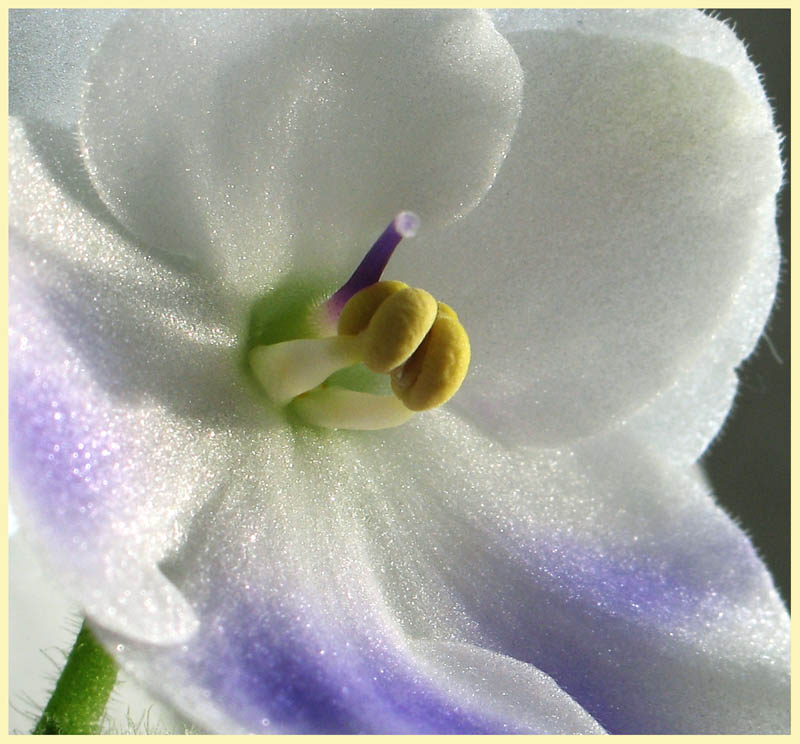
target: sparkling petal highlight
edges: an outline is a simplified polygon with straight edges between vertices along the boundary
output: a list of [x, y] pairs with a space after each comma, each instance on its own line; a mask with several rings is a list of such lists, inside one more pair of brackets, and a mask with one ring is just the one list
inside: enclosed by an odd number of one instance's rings
[[[692, 464], [724, 418], [734, 389], [731, 370], [756, 342], [772, 299], [777, 268], [773, 197], [780, 181], [778, 140], [755, 69], [729, 30], [696, 12], [495, 12], [449, 11], [345, 12], [133, 11], [111, 30], [88, 63], [77, 154], [72, 133], [53, 122], [12, 121], [10, 132], [10, 444], [16, 515], [48, 566], [80, 605], [123, 667], [206, 731], [242, 733], [783, 733], [789, 727], [789, 617], [748, 537], [719, 508]], [[393, 258], [391, 273], [455, 306], [472, 339], [473, 371], [453, 402], [386, 431], [325, 431], [304, 425], [266, 400], [246, 365], [247, 322], [255, 302], [283, 281], [345, 279], [391, 214], [404, 207], [417, 211], [427, 229]], [[415, 228], [401, 218], [398, 235]]]
[[[446, 238], [423, 233], [413, 247], [426, 257], [424, 267], [413, 254], [397, 254], [392, 269], [413, 285], [423, 274], [447, 278], [447, 289], [428, 283], [431, 292], [460, 308], [474, 347], [474, 367], [454, 405], [480, 427], [507, 441], [557, 445], [619, 424], [695, 367], [721, 327], [738, 323], [749, 329], [763, 324], [774, 297], [774, 281], [761, 281], [775, 267], [774, 203], [782, 177], [777, 135], [763, 94], [755, 98], [742, 75], [694, 57], [683, 56], [669, 45], [593, 32], [589, 22], [579, 30], [528, 30], [508, 35], [526, 72], [525, 106], [507, 162], [480, 209], [446, 235], [458, 249], [458, 259], [427, 244]], [[733, 299], [753, 283], [762, 289], [734, 314]], [[724, 356], [730, 369], [740, 362], [742, 348]], [[708, 19], [700, 15], [695, 22], [707, 31]], [[514, 252], [494, 251], [494, 246], [514, 246]], [[727, 37], [729, 30], [718, 24], [718, 36]]]
[[488, 189], [505, 154], [520, 110], [521, 74], [516, 56], [485, 15], [474, 12], [259, 12], [235, 11], [223, 13], [135, 13], [111, 31], [91, 63], [80, 132], [94, 184], [114, 215], [141, 240], [167, 254], [182, 256], [213, 276], [225, 276], [247, 291], [260, 291], [277, 270], [310, 268], [324, 261], [335, 272], [351, 271], [363, 250], [363, 235], [376, 235], [399, 207], [415, 210], [426, 224], [444, 223], [472, 209]]

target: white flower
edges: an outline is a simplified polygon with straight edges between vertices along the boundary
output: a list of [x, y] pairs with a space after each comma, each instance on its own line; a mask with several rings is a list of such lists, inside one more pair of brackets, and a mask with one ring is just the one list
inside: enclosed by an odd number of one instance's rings
[[[13, 121], [10, 138], [12, 472], [23, 495], [17, 510], [122, 665], [201, 726], [220, 731], [379, 732], [778, 732], [788, 729], [788, 617], [748, 538], [715, 506], [694, 464], [722, 423], [735, 393], [734, 367], [754, 347], [772, 303], [778, 268], [773, 201], [781, 179], [777, 134], [757, 74], [730, 30], [698, 12], [508, 12], [490, 16], [471, 12], [232, 12], [133, 13], [111, 29], [90, 61], [77, 129], [91, 188], [58, 127]], [[473, 367], [460, 393], [445, 407], [383, 432], [324, 432], [292, 421], [259, 393], [243, 361], [252, 309], [286, 279], [341, 283], [385, 224], [402, 208], [421, 214], [422, 232], [394, 256], [389, 273], [455, 306], [472, 337]]]

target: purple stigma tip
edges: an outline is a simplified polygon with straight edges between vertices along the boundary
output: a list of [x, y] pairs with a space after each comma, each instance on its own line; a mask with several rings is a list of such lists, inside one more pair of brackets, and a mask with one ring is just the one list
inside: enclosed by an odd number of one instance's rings
[[405, 238], [410, 238], [415, 236], [420, 225], [420, 219], [415, 213], [408, 211], [402, 211], [395, 217], [394, 224], [395, 228], [400, 235]]

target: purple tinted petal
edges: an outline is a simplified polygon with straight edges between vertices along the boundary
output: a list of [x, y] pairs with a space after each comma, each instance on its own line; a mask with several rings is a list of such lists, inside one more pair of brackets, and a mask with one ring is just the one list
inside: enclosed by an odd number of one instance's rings
[[[149, 648], [127, 642], [121, 660], [135, 673], [144, 667], [149, 683], [201, 724], [215, 721], [213, 711], [198, 709], [198, 701], [206, 700], [205, 707], [217, 709], [233, 719], [236, 727], [255, 733], [352, 734], [412, 734], [553, 733], [542, 720], [539, 726], [491, 713], [487, 701], [454, 698], [427, 677], [423, 666], [398, 643], [397, 629], [376, 627], [364, 634], [363, 623], [355, 619], [348, 630], [340, 624], [347, 613], [317, 621], [314, 611], [297, 608], [297, 614], [287, 617], [285, 600], [270, 605], [242, 588], [238, 592], [229, 588], [225, 597], [225, 611], [213, 600], [195, 608], [201, 620], [200, 632], [178, 651], [161, 649], [154, 655]], [[559, 716], [572, 721], [571, 733], [597, 733], [600, 729], [566, 696], [553, 684], [547, 693], [557, 692], [558, 702], [527, 701], [531, 712], [549, 708], [549, 717], [559, 722]], [[106, 635], [108, 644], [126, 640]], [[222, 730], [231, 730], [230, 722]]]
[[[369, 447], [380, 453], [386, 444], [381, 436], [319, 435], [307, 430], [295, 440], [246, 457], [236, 468], [237, 477], [215, 494], [185, 527], [184, 541], [160, 566], [191, 604], [200, 621], [199, 633], [182, 646], [158, 649], [117, 636], [103, 636], [111, 649], [121, 642], [120, 663], [200, 724], [214, 730], [321, 732], [338, 733], [598, 731], [596, 724], [548, 678], [518, 663], [504, 675], [499, 656], [486, 660], [467, 654], [475, 663], [449, 671], [418, 647], [417, 641], [447, 640], [476, 646], [477, 637], [443, 625], [440, 632], [419, 634], [405, 626], [397, 600], [413, 591], [406, 583], [397, 587], [375, 553], [385, 507], [402, 503], [402, 483], [393, 471], [403, 460], [369, 460]], [[522, 704], [503, 707], [500, 692], [491, 684], [480, 693], [481, 676], [516, 680], [532, 693]], [[482, 670], [477, 680], [458, 678], [471, 668]], [[405, 543], [410, 555], [426, 546]], [[389, 469], [385, 477], [375, 465], [380, 461]]]
[[[163, 565], [202, 619], [199, 637], [166, 657], [129, 643], [121, 660], [135, 674], [154, 680], [162, 693], [206, 725], [220, 727], [218, 716], [229, 715], [242, 730], [258, 730], [263, 718], [277, 731], [296, 721], [298, 731], [563, 731], [565, 701], [581, 707], [607, 730], [624, 733], [784, 731], [788, 706], [788, 620], [767, 573], [745, 537], [717, 508], [695, 476], [654, 462], [634, 440], [596, 441], [575, 452], [509, 455], [445, 414], [435, 414], [398, 432], [363, 436], [301, 437], [290, 451], [273, 450], [269, 467], [282, 476], [277, 482], [255, 472], [249, 485], [240, 483], [198, 515], [182, 548]], [[453, 684], [453, 670], [440, 675], [414, 649], [415, 640], [471, 644], [547, 674], [560, 688], [550, 717], [499, 715], [493, 702], [503, 689], [493, 676], [487, 691]], [[470, 665], [453, 654], [454, 663], [466, 675]], [[546, 697], [541, 689], [529, 698], [540, 703]], [[572, 731], [589, 728], [572, 718]]]
[[220, 618], [211, 607], [201, 611], [201, 618], [214, 618], [214, 623], [204, 623], [200, 636], [193, 639], [189, 659], [172, 657], [200, 684], [208, 690], [216, 703], [252, 731], [278, 731], [311, 734], [426, 733], [471, 734], [500, 732], [503, 728], [500, 722], [482, 718], [477, 712], [464, 711], [433, 688], [394, 649], [376, 650], [363, 647], [364, 639], [353, 634], [350, 649], [332, 647], [327, 651], [337, 657], [332, 663], [319, 654], [324, 641], [303, 638], [297, 618], [282, 618], [278, 609], [233, 599], [236, 612]]
[[[714, 588], [698, 594], [678, 566], [665, 570], [634, 564], [624, 556], [590, 554], [550, 544], [548, 550], [567, 556], [563, 561], [546, 562], [537, 556], [527, 565], [520, 565], [512, 555], [495, 552], [495, 562], [482, 569], [492, 573], [496, 588], [489, 597], [466, 596], [462, 599], [499, 650], [547, 672], [610, 733], [780, 733], [788, 730], [787, 622], [777, 617], [774, 598], [764, 612], [742, 612], [741, 603], [714, 599]], [[748, 640], [747, 632], [763, 623], [769, 624], [777, 638]], [[755, 599], [747, 603], [757, 608]]]
[[[55, 311], [64, 280], [55, 284], [52, 262], [29, 242], [12, 233], [9, 317], [9, 369], [10, 459], [12, 478], [19, 498], [15, 504], [17, 515], [51, 570], [55, 570], [90, 616], [130, 635], [160, 642], [186, 636], [195, 626], [194, 614], [176, 589], [162, 576], [156, 564], [179, 536], [179, 515], [193, 508], [194, 499], [224, 476], [230, 438], [164, 408], [148, 396], [118, 396], [104, 385], [104, 376], [95, 365], [98, 355], [112, 361], [113, 344], [91, 318], [95, 305], [88, 305], [67, 324], [64, 315]], [[128, 359], [119, 355], [115, 362], [121, 376], [129, 372]], [[95, 353], [83, 354], [74, 348], [73, 338]], [[140, 342], [146, 344], [148, 336], [142, 328]]]
[[[525, 478], [523, 462], [505, 464], [505, 487], [449, 502], [445, 494], [463, 492], [464, 486], [452, 482], [436, 497], [442, 508], [428, 509], [431, 571], [442, 572], [458, 604], [484, 633], [487, 646], [545, 671], [610, 733], [782, 732], [788, 730], [788, 618], [766, 570], [745, 535], [711, 501], [704, 486], [693, 475], [658, 464], [635, 441], [620, 438], [591, 444], [574, 454], [561, 457], [556, 487], [542, 463], [533, 466], [534, 479]], [[500, 471], [493, 458], [485, 459], [481, 469]]]
[[156, 641], [184, 636], [195, 626], [194, 614], [178, 593], [156, 569], [156, 562], [168, 539], [174, 518], [158, 521], [148, 506], [151, 495], [136, 488], [148, 479], [148, 467], [168, 427], [167, 418], [154, 409], [127, 410], [113, 404], [92, 380], [80, 359], [62, 340], [56, 324], [48, 320], [30, 277], [18, 264], [10, 280], [9, 392], [10, 460], [12, 477], [20, 498], [15, 505], [18, 517], [46, 561], [91, 614], [118, 629]]

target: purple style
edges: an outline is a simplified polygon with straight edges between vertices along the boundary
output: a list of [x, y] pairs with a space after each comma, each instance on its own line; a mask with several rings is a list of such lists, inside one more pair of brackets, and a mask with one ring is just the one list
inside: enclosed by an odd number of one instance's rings
[[379, 281], [395, 249], [403, 238], [415, 236], [420, 223], [419, 217], [411, 211], [403, 211], [397, 215], [375, 242], [351, 276], [343, 286], [333, 294], [326, 304], [326, 308], [332, 319], [337, 319], [347, 302], [358, 292], [366, 287]]

